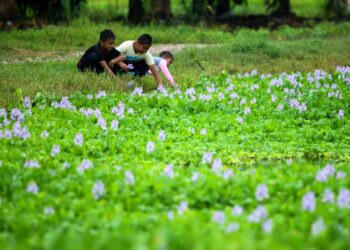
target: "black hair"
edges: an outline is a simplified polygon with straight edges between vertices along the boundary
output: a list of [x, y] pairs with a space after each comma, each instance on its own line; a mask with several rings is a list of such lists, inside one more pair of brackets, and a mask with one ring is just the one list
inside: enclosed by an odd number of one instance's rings
[[172, 53], [169, 51], [162, 51], [159, 55], [159, 57], [165, 58], [169, 58], [173, 61], [174, 61], [174, 57]]
[[100, 34], [100, 40], [104, 41], [104, 42], [110, 39], [114, 39], [113, 40], [115, 39], [115, 35], [114, 35], [113, 31], [109, 30], [110, 29], [107, 29], [103, 30]]
[[140, 44], [147, 45], [151, 46], [152, 44], [152, 37], [148, 34], [144, 34], [140, 36], [137, 40], [138, 40]]

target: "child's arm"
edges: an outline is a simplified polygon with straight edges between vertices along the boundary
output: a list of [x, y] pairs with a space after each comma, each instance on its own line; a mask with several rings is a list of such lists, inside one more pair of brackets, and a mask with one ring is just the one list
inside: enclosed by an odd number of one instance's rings
[[108, 64], [109, 67], [112, 68], [113, 68], [115, 64], [120, 65], [120, 63], [124, 61], [126, 57], [121, 53], [120, 52], [119, 56], [118, 56], [110, 61]]
[[149, 67], [153, 75], [156, 80], [158, 87], [161, 86], [162, 86], [162, 84], [160, 76], [156, 67], [153, 63], [152, 65], [149, 65]]
[[100, 64], [104, 69], [111, 77], [115, 77], [116, 76], [111, 69], [107, 64], [108, 63], [104, 60], [99, 62]]
[[170, 85], [175, 86], [175, 83], [173, 77], [168, 69], [167, 64], [168, 63], [164, 60], [161, 60], [159, 64], [159, 67], [162, 72], [170, 84]]

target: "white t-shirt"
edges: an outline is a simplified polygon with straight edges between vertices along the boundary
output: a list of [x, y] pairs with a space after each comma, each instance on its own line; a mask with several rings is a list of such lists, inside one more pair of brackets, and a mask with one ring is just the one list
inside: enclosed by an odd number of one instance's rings
[[119, 52], [123, 53], [126, 57], [126, 60], [131, 61], [136, 61], [145, 60], [145, 61], [147, 65], [151, 65], [155, 64], [152, 56], [150, 52], [148, 51], [142, 54], [136, 54], [133, 48], [133, 44], [135, 42], [132, 40], [128, 40], [130, 41], [126, 41], [121, 44], [116, 48]]

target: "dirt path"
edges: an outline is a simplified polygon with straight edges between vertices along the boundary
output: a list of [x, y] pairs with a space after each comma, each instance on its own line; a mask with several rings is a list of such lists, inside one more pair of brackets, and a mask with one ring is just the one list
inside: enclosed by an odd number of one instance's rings
[[[14, 54], [15, 56], [11, 58], [7, 58], [6, 60], [0, 60], [0, 64], [17, 64], [37, 62], [44, 62], [65, 61], [70, 59], [74, 59], [78, 60], [82, 55], [84, 51], [72, 51], [68, 52], [58, 51], [36, 51], [21, 49], [16, 49]], [[182, 50], [187, 47], [199, 48], [203, 48], [207, 46], [206, 44], [156, 44], [151, 47], [150, 51], [154, 56], [158, 55], [162, 51], [167, 50], [173, 52], [171, 53], [176, 53]]]

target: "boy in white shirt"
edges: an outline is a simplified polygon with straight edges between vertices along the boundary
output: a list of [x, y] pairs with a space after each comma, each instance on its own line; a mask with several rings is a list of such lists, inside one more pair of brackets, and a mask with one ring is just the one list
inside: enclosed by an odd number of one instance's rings
[[152, 37], [148, 34], [142, 34], [136, 41], [132, 40], [126, 41], [119, 45], [116, 49], [120, 52], [126, 57], [125, 61], [118, 63], [118, 64], [122, 71], [129, 72], [133, 72], [137, 76], [145, 76], [149, 68], [150, 69], [157, 83], [158, 87], [162, 86], [161, 78], [160, 77], [153, 58], [150, 52], [148, 51], [152, 44]]

